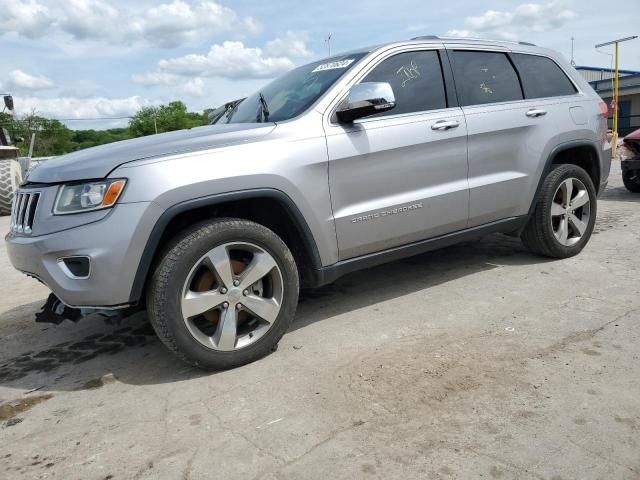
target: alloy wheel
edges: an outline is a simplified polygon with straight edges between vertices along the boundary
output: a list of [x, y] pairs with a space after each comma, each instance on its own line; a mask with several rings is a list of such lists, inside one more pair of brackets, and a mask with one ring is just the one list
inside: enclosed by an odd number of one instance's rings
[[576, 178], [566, 178], [558, 187], [554, 195], [553, 201], [551, 205], [551, 220], [553, 232], [556, 239], [564, 246], [571, 246], [579, 242], [588, 228], [591, 213], [589, 193], [583, 182]]
[[253, 344], [268, 332], [276, 320], [281, 308], [283, 296], [283, 279], [281, 271], [272, 255], [258, 245], [242, 242], [232, 242], [215, 247], [198, 260], [189, 273], [183, 288], [181, 300], [181, 307], [183, 318], [188, 329], [194, 338], [207, 348], [220, 351], [234, 351]]

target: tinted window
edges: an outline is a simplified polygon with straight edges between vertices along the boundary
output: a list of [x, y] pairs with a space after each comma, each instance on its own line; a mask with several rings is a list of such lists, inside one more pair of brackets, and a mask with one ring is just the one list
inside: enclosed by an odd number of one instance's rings
[[385, 60], [367, 75], [361, 82], [387, 82], [392, 86], [396, 100], [396, 107], [391, 110], [375, 115], [375, 117], [389, 115], [393, 115], [446, 108], [446, 100], [444, 84], [440, 62], [437, 51], [419, 51], [399, 54]]
[[474, 105], [519, 100], [523, 98], [518, 77], [507, 56], [502, 53], [488, 52], [454, 51], [454, 69], [456, 88], [462, 105]]
[[576, 94], [576, 89], [566, 75], [555, 62], [548, 58], [539, 56], [523, 54], [513, 54], [512, 57], [520, 75], [525, 95], [525, 98], [538, 98], [559, 96]]

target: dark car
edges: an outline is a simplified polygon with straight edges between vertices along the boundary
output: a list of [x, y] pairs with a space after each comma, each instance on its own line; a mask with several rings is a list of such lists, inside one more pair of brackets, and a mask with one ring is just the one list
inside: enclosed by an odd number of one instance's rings
[[636, 193], [640, 193], [640, 128], [625, 137], [623, 140], [623, 144], [620, 148], [625, 150], [621, 156], [622, 159], [621, 164], [623, 180], [625, 187], [630, 191]]

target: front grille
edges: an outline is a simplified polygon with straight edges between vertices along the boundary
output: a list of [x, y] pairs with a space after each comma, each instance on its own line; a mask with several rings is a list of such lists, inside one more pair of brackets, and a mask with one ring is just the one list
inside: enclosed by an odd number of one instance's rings
[[35, 217], [40, 196], [40, 192], [19, 192], [14, 196], [11, 215], [10, 230], [17, 233], [30, 234], [32, 231]]

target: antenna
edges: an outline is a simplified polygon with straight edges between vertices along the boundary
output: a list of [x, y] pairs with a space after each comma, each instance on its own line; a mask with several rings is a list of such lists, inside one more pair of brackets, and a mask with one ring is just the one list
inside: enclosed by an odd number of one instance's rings
[[571, 64], [574, 68], [576, 65], [574, 58], [574, 38], [572, 35], [571, 40]]
[[331, 56], [331, 46], [332, 36], [331, 32], [329, 32], [327, 38], [325, 39], [325, 43], [327, 43], [328, 47], [328, 55]]

